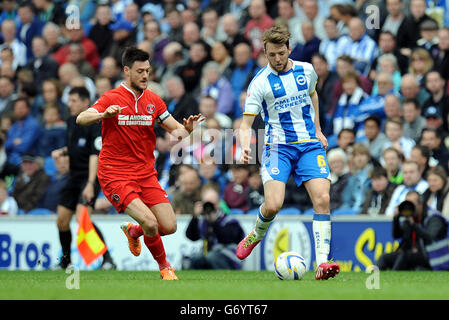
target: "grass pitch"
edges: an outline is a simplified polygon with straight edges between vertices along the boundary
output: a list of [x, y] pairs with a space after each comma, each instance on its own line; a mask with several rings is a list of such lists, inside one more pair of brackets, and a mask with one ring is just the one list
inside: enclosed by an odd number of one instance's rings
[[239, 271], [176, 271], [180, 281], [161, 281], [158, 272], [136, 271], [83, 271], [79, 273], [79, 289], [67, 289], [66, 283], [72, 274], [67, 274], [63, 271], [0, 271], [0, 299], [43, 299], [47, 300], [106, 299], [185, 300], [291, 300], [340, 299], [363, 300], [392, 299], [420, 299], [449, 299], [449, 272], [379, 272], [379, 289], [367, 289], [366, 284], [368, 277], [374, 275], [361, 272], [342, 272], [335, 278], [324, 281], [315, 281], [313, 272], [308, 272], [301, 281], [280, 281], [273, 272], [263, 271], [259, 272]]

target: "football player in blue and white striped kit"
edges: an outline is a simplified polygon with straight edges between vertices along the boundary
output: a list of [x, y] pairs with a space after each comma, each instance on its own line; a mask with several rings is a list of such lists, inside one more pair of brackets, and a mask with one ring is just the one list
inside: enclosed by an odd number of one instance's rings
[[261, 173], [264, 186], [265, 201], [260, 207], [254, 230], [240, 242], [236, 254], [241, 259], [245, 259], [263, 238], [270, 224], [283, 205], [287, 180], [292, 173], [298, 186], [304, 184], [312, 201], [314, 210], [313, 227], [317, 268], [315, 279], [325, 279], [335, 276], [339, 271], [338, 264], [328, 261], [331, 240], [330, 201], [330, 171], [327, 163], [325, 150], [328, 144], [326, 137], [322, 133], [319, 121], [318, 96], [315, 90], [317, 76], [311, 64], [288, 59], [291, 49], [289, 45], [290, 32], [282, 27], [276, 26], [264, 32], [263, 39], [264, 51], [269, 64], [258, 72], [248, 87], [242, 122], [239, 133], [242, 149], [241, 162], [247, 164], [251, 161], [250, 148], [251, 127], [256, 115], [260, 112], [265, 122], [265, 148], [261, 164]]

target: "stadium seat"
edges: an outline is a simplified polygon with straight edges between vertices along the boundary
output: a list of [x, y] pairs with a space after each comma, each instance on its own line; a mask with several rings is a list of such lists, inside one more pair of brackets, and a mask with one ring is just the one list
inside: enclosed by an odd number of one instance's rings
[[331, 212], [332, 215], [357, 215], [358, 213], [358, 211], [353, 209], [347, 208], [349, 209], [338, 209]]
[[252, 209], [247, 212], [248, 215], [258, 215], [259, 211], [259, 208], [254, 208], [256, 209]]
[[244, 211], [240, 209], [239, 209], [234, 208], [230, 209], [230, 214], [244, 214]]
[[288, 207], [290, 208], [284, 208], [280, 210], [278, 214], [287, 215], [298, 215], [302, 214], [301, 210], [297, 208], [293, 207]]
[[26, 213], [29, 215], [51, 215], [52, 213], [52, 211], [48, 209], [44, 208], [37, 208], [33, 209]]
[[24, 210], [23, 209], [19, 209], [17, 213], [19, 215], [25, 215], [26, 214]]

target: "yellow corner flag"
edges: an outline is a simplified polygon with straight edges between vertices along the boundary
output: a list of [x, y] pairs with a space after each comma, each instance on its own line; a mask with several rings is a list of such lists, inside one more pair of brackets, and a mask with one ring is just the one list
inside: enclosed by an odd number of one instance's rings
[[83, 206], [81, 212], [78, 223], [77, 242], [77, 247], [86, 265], [88, 266], [106, 252], [107, 248], [105, 244], [98, 235], [90, 219], [88, 211], [86, 206]]

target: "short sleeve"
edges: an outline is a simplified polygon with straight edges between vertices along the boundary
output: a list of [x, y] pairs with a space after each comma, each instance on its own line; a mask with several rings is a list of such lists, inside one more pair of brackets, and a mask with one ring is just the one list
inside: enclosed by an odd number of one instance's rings
[[96, 101], [95, 102], [91, 107], [100, 113], [102, 113], [111, 105], [110, 100], [106, 95], [103, 95]]
[[309, 94], [313, 94], [315, 91], [318, 78], [318, 77], [312, 65], [310, 63], [309, 66], [308, 70], [309, 86]]
[[263, 99], [263, 95], [261, 91], [258, 87], [258, 82], [253, 81], [248, 88], [243, 113], [245, 115], [257, 115], [260, 113], [262, 106]]

